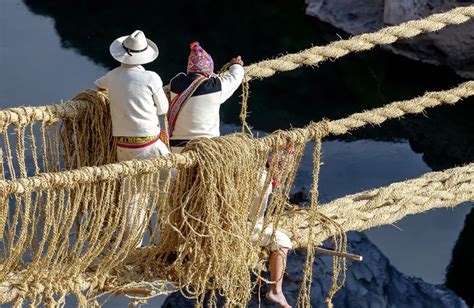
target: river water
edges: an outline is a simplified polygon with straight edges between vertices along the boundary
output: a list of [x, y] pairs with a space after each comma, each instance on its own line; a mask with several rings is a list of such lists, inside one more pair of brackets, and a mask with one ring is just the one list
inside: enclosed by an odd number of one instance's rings
[[[325, 63], [320, 68], [300, 70], [296, 72], [281, 74], [272, 80], [252, 81], [249, 122], [264, 133], [275, 129], [306, 125], [311, 120], [342, 117], [356, 111], [375, 107], [396, 99], [408, 98], [423, 93], [425, 89], [444, 89], [462, 81], [448, 69], [421, 64], [392, 55], [377, 49], [372, 55], [351, 56], [335, 63]], [[353, 135], [324, 141], [320, 185], [321, 203], [346, 195], [415, 177], [432, 170], [450, 167], [469, 160], [463, 138], [457, 144], [455, 149], [446, 154], [443, 147], [451, 142], [457, 142], [442, 127], [451, 125], [461, 134], [472, 135], [456, 125], [468, 120], [451, 115], [463, 112], [466, 102], [460, 107], [445, 108], [438, 113], [428, 113], [429, 119], [421, 117], [409, 117], [400, 124], [392, 121], [377, 128], [363, 130]], [[93, 81], [105, 73], [113, 64], [106, 54], [96, 58], [87, 53], [88, 46], [59, 36], [59, 20], [35, 14], [20, 0], [0, 0], [0, 108], [27, 105], [40, 105], [56, 103], [73, 96], [84, 89], [93, 87]], [[406, 218], [396, 224], [373, 229], [365, 232], [399, 271], [436, 284], [443, 283], [452, 248], [463, 226], [464, 219], [473, 204], [465, 204], [452, 209], [442, 209]], [[299, 10], [305, 25], [313, 25], [313, 30], [321, 36], [314, 38], [311, 29], [298, 32], [297, 43], [291, 44], [292, 36], [279, 38], [282, 43], [274, 48], [255, 46], [255, 53], [250, 51], [252, 46], [242, 46], [242, 56], [252, 62], [279, 52], [294, 51], [335, 37], [335, 29], [304, 16], [304, 11]], [[157, 69], [165, 82], [184, 65], [186, 49], [173, 54], [170, 50], [187, 44], [165, 36], [159, 43], [162, 51]], [[237, 129], [238, 97], [222, 107], [223, 131], [228, 132]], [[309, 189], [312, 166], [310, 147], [296, 179], [295, 190]], [[222, 43], [228, 48], [216, 49], [216, 58], [222, 63], [240, 49], [229, 43]], [[430, 124], [447, 136], [447, 141], [437, 140]], [[100, 50], [106, 50], [114, 35], [101, 33], [106, 37]], [[259, 31], [245, 33], [251, 42], [258, 41]], [[108, 305], [125, 304], [125, 300], [119, 297], [111, 300]], [[224, 25], [220, 32], [219, 39], [226, 39]], [[262, 38], [262, 45], [273, 37], [270, 33], [268, 38]], [[158, 305], [162, 299], [156, 299], [150, 303]], [[441, 119], [445, 122], [433, 124], [433, 120]], [[420, 129], [417, 121], [427, 124]], [[211, 34], [201, 35], [211, 41]], [[72, 23], [71, 27], [88, 27]]]

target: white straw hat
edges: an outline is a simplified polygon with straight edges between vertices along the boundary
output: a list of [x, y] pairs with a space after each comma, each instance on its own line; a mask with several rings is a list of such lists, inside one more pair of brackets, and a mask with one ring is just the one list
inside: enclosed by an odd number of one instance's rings
[[140, 30], [135, 30], [132, 34], [128, 36], [124, 36], [117, 39], [110, 45], [110, 52], [113, 58], [122, 63], [128, 64], [135, 65], [145, 64], [154, 61], [158, 56], [159, 52], [158, 48], [155, 43], [145, 37], [144, 33]]

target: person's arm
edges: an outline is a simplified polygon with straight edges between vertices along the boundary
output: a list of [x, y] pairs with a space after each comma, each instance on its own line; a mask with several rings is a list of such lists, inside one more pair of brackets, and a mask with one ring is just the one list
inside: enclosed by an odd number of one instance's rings
[[162, 87], [161, 86], [157, 92], [158, 93], [153, 94], [153, 98], [155, 103], [157, 107], [157, 114], [160, 115], [168, 113], [169, 105], [168, 99]]
[[169, 104], [168, 99], [163, 89], [163, 84], [160, 77], [159, 78], [158, 74], [154, 73], [154, 75], [152, 85], [153, 100], [157, 108], [157, 115], [162, 115], [167, 113], [168, 112]]
[[234, 92], [238, 89], [241, 84], [244, 77], [243, 61], [242, 61], [240, 56], [232, 59], [229, 63], [231, 64], [228, 71], [224, 73], [224, 75], [218, 77], [221, 82], [221, 104], [225, 102], [229, 98], [231, 97]]
[[107, 75], [105, 75], [95, 81], [95, 84], [98, 90], [104, 91], [107, 90], [108, 86], [108, 82]]

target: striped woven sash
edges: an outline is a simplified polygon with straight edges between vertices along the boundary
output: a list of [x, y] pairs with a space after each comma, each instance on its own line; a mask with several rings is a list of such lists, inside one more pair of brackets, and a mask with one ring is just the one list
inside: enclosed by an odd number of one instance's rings
[[121, 136], [115, 137], [117, 141], [117, 146], [123, 148], [134, 149], [138, 149], [146, 147], [151, 145], [160, 140], [159, 135], [153, 135], [155, 136], [139, 137], [129, 137]]
[[173, 133], [177, 118], [180, 112], [189, 99], [197, 89], [207, 78], [202, 75], [194, 80], [188, 88], [181, 93], [176, 96], [171, 102], [168, 114], [169, 126], [169, 130], [170, 138], [173, 134]]

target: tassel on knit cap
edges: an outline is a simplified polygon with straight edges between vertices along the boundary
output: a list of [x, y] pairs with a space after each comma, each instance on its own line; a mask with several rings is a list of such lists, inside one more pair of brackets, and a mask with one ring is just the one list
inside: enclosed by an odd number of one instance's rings
[[188, 74], [193, 73], [199, 73], [204, 75], [208, 77], [213, 73], [214, 69], [214, 63], [212, 57], [200, 46], [199, 42], [194, 42], [190, 44], [190, 53], [188, 59], [187, 72]]

